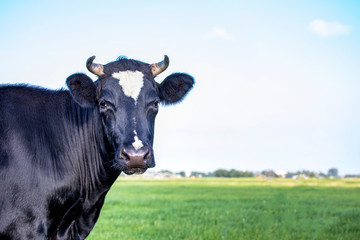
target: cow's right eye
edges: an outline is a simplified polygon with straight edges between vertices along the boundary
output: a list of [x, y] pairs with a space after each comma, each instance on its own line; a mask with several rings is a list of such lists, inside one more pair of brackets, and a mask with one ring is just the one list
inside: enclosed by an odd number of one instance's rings
[[102, 109], [108, 108], [107, 107], [108, 105], [106, 101], [103, 100], [99, 102], [101, 103], [99, 104]]

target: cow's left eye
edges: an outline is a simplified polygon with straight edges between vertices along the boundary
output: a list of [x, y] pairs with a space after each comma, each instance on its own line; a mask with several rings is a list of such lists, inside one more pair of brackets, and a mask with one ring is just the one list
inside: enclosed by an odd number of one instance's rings
[[159, 106], [159, 101], [156, 101], [152, 102], [152, 107], [157, 110]]
[[156, 101], [151, 102], [148, 106], [148, 110], [155, 111], [157, 112], [158, 110], [159, 105], [159, 101], [156, 100]]

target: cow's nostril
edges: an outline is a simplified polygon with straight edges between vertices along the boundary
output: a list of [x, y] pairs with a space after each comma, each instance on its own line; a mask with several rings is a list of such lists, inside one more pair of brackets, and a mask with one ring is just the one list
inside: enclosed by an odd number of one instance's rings
[[150, 151], [151, 150], [147, 147], [145, 147], [144, 150], [144, 160], [146, 163], [148, 156], [149, 158]]
[[131, 168], [134, 167], [146, 168], [148, 158], [151, 153], [151, 151], [149, 147], [143, 147], [137, 150], [136, 150], [131, 146], [127, 147], [125, 147], [121, 149], [120, 154], [120, 159], [125, 160], [126, 166]]
[[122, 148], [120, 152], [120, 154], [119, 158], [123, 160], [130, 161], [130, 157], [128, 153], [129, 152], [124, 149], [126, 148]]

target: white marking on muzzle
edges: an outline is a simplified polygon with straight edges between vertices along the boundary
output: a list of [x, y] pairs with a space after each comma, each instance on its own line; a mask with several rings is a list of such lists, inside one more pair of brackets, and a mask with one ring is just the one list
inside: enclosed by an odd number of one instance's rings
[[142, 147], [144, 146], [141, 140], [138, 139], [140, 138], [138, 138], [136, 130], [134, 130], [134, 134], [135, 134], [134, 138], [134, 142], [132, 144], [136, 151]]
[[119, 79], [119, 84], [122, 88], [123, 91], [125, 95], [134, 99], [136, 105], [137, 99], [144, 84], [144, 78], [143, 80], [144, 74], [139, 71], [121, 71], [117, 73], [113, 73], [112, 76], [117, 79]]

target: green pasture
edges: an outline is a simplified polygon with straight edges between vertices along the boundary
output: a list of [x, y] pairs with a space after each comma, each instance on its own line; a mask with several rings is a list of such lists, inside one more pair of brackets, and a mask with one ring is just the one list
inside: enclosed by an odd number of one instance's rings
[[190, 239], [196, 240], [221, 239], [323, 239], [360, 239], [360, 179], [310, 179], [304, 180], [241, 178], [225, 179], [221, 178], [187, 179], [155, 179], [119, 178], [113, 186], [107, 197], [99, 219], [88, 239], [95, 240], [117, 239], [134, 240], [147, 239], [151, 240]]

